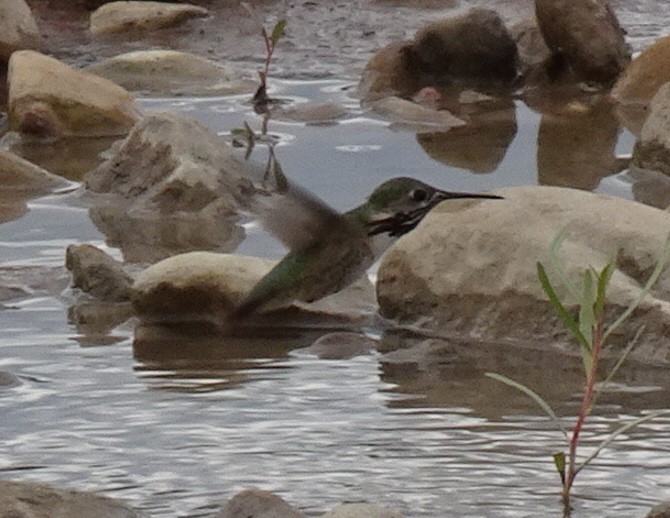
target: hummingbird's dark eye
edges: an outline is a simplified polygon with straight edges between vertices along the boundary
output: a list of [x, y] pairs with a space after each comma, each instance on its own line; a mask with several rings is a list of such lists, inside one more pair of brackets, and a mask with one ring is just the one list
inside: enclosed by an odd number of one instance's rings
[[412, 189], [414, 190], [410, 191], [409, 196], [412, 201], [419, 202], [425, 201], [428, 197], [428, 192], [422, 189]]

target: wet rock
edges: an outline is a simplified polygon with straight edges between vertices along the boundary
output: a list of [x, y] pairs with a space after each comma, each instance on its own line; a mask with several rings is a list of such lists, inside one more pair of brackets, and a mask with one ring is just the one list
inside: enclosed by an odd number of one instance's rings
[[650, 512], [647, 514], [645, 518], [670, 518], [670, 502], [665, 502], [658, 504], [652, 508]]
[[56, 488], [45, 484], [0, 480], [0, 508], [4, 517], [49, 518], [62, 517], [93, 518], [140, 518], [141, 514], [119, 501], [94, 493], [68, 490]]
[[343, 504], [324, 514], [321, 518], [403, 518], [403, 515], [398, 511], [388, 508], [369, 504], [357, 503], [355, 504]]
[[547, 81], [546, 74], [548, 64], [551, 62], [552, 54], [545, 42], [537, 23], [536, 19], [527, 19], [510, 26], [510, 32], [517, 46], [517, 50], [519, 57], [519, 71], [525, 85], [530, 85], [538, 83], [542, 84]]
[[330, 102], [315, 102], [309, 101], [289, 107], [279, 107], [272, 112], [272, 118], [275, 120], [286, 120], [311, 124], [324, 124], [333, 123], [347, 114], [346, 108], [338, 104]]
[[625, 34], [607, 0], [535, 0], [536, 17], [545, 42], [554, 55], [555, 74], [559, 75], [567, 67], [573, 72], [579, 80], [609, 85], [614, 82], [630, 61], [631, 50], [624, 37]]
[[633, 150], [633, 163], [640, 168], [655, 170], [670, 175], [670, 83], [666, 83], [659, 90], [650, 103], [648, 116]]
[[307, 350], [322, 359], [331, 359], [335, 360], [348, 359], [358, 356], [371, 354], [370, 353], [375, 350], [376, 341], [364, 334], [351, 332], [338, 332], [325, 335], [316, 340]]
[[202, 321], [219, 322], [236, 307], [251, 289], [275, 264], [271, 261], [254, 257], [204, 252], [192, 252], [168, 258], [151, 266], [139, 274], [134, 284], [133, 305], [142, 319], [148, 321]]
[[397, 95], [403, 97], [410, 97], [424, 85], [431, 81], [418, 66], [413, 52], [411, 42], [394, 42], [379, 50], [367, 63], [359, 81], [358, 90], [360, 96], [366, 100], [376, 100], [392, 95]]
[[4, 0], [0, 5], [0, 61], [8, 61], [12, 53], [17, 50], [26, 49], [38, 49], [41, 45], [41, 36], [34, 18], [29, 7], [24, 0]]
[[612, 90], [610, 96], [617, 103], [622, 121], [635, 135], [639, 135], [647, 115], [650, 102], [663, 84], [670, 81], [670, 35], [660, 39], [639, 54], [630, 64], [619, 78]]
[[130, 300], [132, 289], [132, 278], [123, 268], [123, 264], [91, 244], [69, 245], [66, 252], [66, 268], [72, 273], [72, 287], [80, 289], [98, 299], [106, 301], [125, 301]]
[[33, 193], [45, 193], [68, 184], [65, 180], [54, 175], [34, 164], [7, 150], [0, 149], [0, 193], [5, 190], [10, 189], [17, 191]]
[[[651, 272], [670, 231], [670, 214], [630, 201], [569, 189], [544, 187], [505, 188], [500, 192], [506, 199], [463, 203], [450, 201], [437, 206], [413, 232], [398, 241], [386, 254], [379, 270], [377, 293], [382, 315], [402, 321], [418, 323], [432, 329], [490, 340], [530, 340], [548, 347], [570, 344], [570, 338], [545, 297], [537, 278], [536, 261], [544, 263], [552, 280], [557, 278], [549, 262], [549, 246], [563, 229], [571, 231], [558, 254], [568, 278], [577, 282], [587, 267], [600, 268], [613, 259], [617, 266], [608, 291], [607, 319], [617, 316], [636, 298]], [[644, 335], [632, 355], [645, 362], [670, 362], [670, 349], [666, 338], [670, 324], [670, 273], [665, 273], [642, 305], [611, 338], [611, 345], [618, 348], [628, 343], [642, 324], [646, 326]], [[565, 290], [557, 285], [559, 297], [566, 296]]]
[[641, 169], [636, 166], [632, 165], [628, 171], [627, 175], [632, 181], [631, 189], [635, 200], [642, 203], [664, 210], [670, 207], [670, 176], [657, 171], [645, 169]]
[[438, 81], [461, 81], [467, 84], [488, 84], [492, 82], [506, 84], [516, 78], [518, 57], [516, 45], [499, 15], [494, 10], [475, 8], [462, 15], [432, 23], [419, 30], [414, 39], [412, 48], [421, 69]]
[[21, 382], [18, 377], [17, 377], [10, 372], [6, 371], [0, 371], [0, 390], [8, 388], [14, 387], [21, 384]]
[[118, 1], [103, 5], [91, 14], [90, 21], [90, 30], [93, 34], [140, 30], [144, 31], [176, 26], [191, 18], [207, 16], [208, 11], [204, 8], [188, 4], [169, 3], [145, 1]]
[[437, 110], [425, 107], [417, 103], [394, 96], [390, 96], [373, 102], [370, 106], [373, 111], [392, 121], [395, 126], [408, 127], [420, 131], [439, 131], [443, 132], [455, 127], [465, 126], [466, 122], [458, 118], [448, 111], [444, 110]]
[[187, 53], [169, 50], [146, 50], [122, 54], [87, 67], [86, 71], [105, 78], [131, 91], [165, 95], [184, 95], [195, 96], [236, 94], [253, 92], [257, 86], [257, 81], [249, 73], [229, 65], [225, 66], [211, 60]]
[[517, 54], [516, 45], [497, 13], [491, 10], [475, 8], [462, 15], [434, 22], [420, 29], [413, 40], [393, 43], [377, 52], [366, 65], [358, 87], [360, 96], [366, 100], [375, 100], [391, 95], [410, 97], [423, 87], [455, 83], [474, 86], [507, 85], [517, 76]]
[[62, 136], [82, 136], [93, 137], [126, 134], [139, 117], [140, 113], [138, 106], [127, 91], [107, 80], [93, 75], [80, 72], [57, 60], [34, 51], [24, 50], [15, 52], [10, 59], [8, 72], [9, 94], [8, 104], [10, 128], [24, 134], [50, 138]]
[[201, 249], [232, 250], [243, 238], [243, 229], [237, 225], [235, 220], [238, 209], [246, 203], [250, 183], [244, 176], [246, 165], [235, 157], [231, 149], [214, 134], [193, 120], [170, 113], [155, 113], [145, 117], [135, 126], [126, 139], [115, 145], [108, 160], [85, 177], [85, 185], [94, 196], [95, 205], [91, 212], [94, 222], [109, 238], [110, 244], [120, 247], [127, 261], [154, 261], [179, 252]]
[[216, 518], [302, 518], [305, 516], [295, 509], [279, 496], [269, 491], [254, 488], [245, 490], [235, 495], [221, 510], [216, 516]]

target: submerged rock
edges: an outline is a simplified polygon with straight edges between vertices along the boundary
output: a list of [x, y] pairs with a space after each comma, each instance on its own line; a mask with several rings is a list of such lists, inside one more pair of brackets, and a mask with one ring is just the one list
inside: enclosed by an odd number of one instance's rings
[[40, 33], [29, 6], [24, 0], [3, 0], [0, 4], [0, 61], [8, 61], [12, 53], [17, 50], [26, 49], [38, 49], [41, 45], [42, 41]]
[[[568, 277], [578, 284], [585, 268], [593, 267], [599, 270], [614, 259], [616, 266], [608, 291], [608, 320], [617, 315], [635, 299], [654, 267], [670, 230], [670, 214], [630, 201], [569, 189], [546, 187], [524, 187], [501, 190], [504, 200], [444, 202], [429, 213], [416, 230], [404, 237], [386, 253], [379, 270], [377, 291], [381, 314], [405, 322], [417, 323], [432, 329], [488, 340], [515, 340], [558, 345], [572, 342], [545, 296], [537, 277], [536, 261], [544, 263], [551, 279], [556, 283], [557, 275], [549, 261], [549, 246], [562, 230], [570, 232], [557, 256]], [[670, 362], [670, 350], [666, 337], [670, 322], [670, 273], [665, 273], [639, 308], [609, 340], [616, 349], [627, 344], [643, 324], [645, 331], [632, 355], [640, 360], [650, 362]], [[565, 298], [566, 291], [557, 285], [558, 297]]]
[[556, 72], [560, 72], [560, 68], [567, 67], [576, 75], [579, 80], [611, 85], [630, 62], [631, 49], [624, 39], [625, 34], [607, 0], [535, 0], [536, 17], [545, 42], [556, 58]]
[[353, 503], [349, 504], [343, 504], [322, 515], [321, 518], [403, 518], [403, 515], [398, 511], [385, 507], [370, 504], [360, 503]]
[[349, 332], [337, 332], [324, 335], [320, 337], [311, 345], [306, 350], [316, 355], [322, 359], [331, 359], [335, 360], [344, 359], [349, 359], [358, 356], [371, 354], [370, 353], [375, 350], [376, 341], [369, 337], [361, 333]]
[[140, 518], [142, 515], [125, 504], [105, 496], [89, 492], [75, 491], [57, 488], [46, 484], [0, 480], [0, 507], [3, 516], [10, 517], [49, 518], [60, 517], [95, 518]]
[[397, 126], [408, 126], [418, 131], [437, 131], [444, 132], [455, 127], [465, 126], [466, 122], [446, 110], [437, 110], [425, 107], [420, 104], [394, 96], [390, 96], [373, 102], [370, 106], [373, 111], [389, 120]]
[[113, 302], [130, 300], [132, 281], [131, 276], [123, 269], [123, 265], [101, 250], [89, 244], [71, 245], [66, 250], [66, 267], [72, 274], [72, 286], [99, 299]]
[[633, 163], [640, 168], [658, 171], [670, 176], [670, 83], [666, 83], [657, 92], [650, 104], [648, 116], [643, 126], [633, 151]]
[[113, 57], [87, 67], [86, 71], [105, 78], [131, 91], [139, 91], [153, 94], [201, 96], [206, 95], [227, 95], [253, 92], [257, 86], [257, 82], [250, 73], [229, 65], [225, 66], [211, 60], [188, 53], [169, 50], [148, 50], [131, 52]]
[[190, 4], [144, 1], [117, 1], [103, 5], [91, 14], [90, 21], [90, 31], [95, 34], [139, 30], [154, 30], [162, 28], [175, 26], [191, 18], [207, 16], [208, 11], [204, 8]]
[[670, 518], [670, 502], [663, 502], [658, 504], [652, 508], [650, 512], [647, 514], [645, 518]]
[[304, 515], [291, 506], [283, 499], [279, 496], [269, 491], [254, 488], [243, 490], [228, 501], [215, 518], [303, 518]]
[[140, 116], [140, 108], [128, 92], [106, 79], [77, 71], [57, 60], [34, 51], [25, 50], [15, 52], [10, 59], [8, 72], [9, 94], [8, 102], [10, 128], [21, 133], [40, 137], [55, 138], [62, 136], [80, 136], [95, 137], [126, 134]]

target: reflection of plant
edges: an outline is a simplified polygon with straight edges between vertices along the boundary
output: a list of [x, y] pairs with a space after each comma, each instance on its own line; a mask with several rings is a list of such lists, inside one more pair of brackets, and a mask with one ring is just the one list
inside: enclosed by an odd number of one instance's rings
[[257, 113], [265, 113], [268, 109], [268, 105], [273, 101], [267, 94], [267, 81], [269, 69], [276, 45], [285, 34], [286, 20], [282, 19], [278, 20], [269, 34], [253, 7], [245, 2], [240, 3], [251, 17], [261, 29], [261, 34], [264, 40], [266, 51], [266, 55], [263, 69], [258, 72], [261, 82], [253, 97], [254, 107]]
[[[275, 153], [276, 138], [267, 134], [267, 125], [264, 124], [260, 133], [255, 133], [245, 120], [242, 128], [234, 128], [231, 132], [233, 139], [233, 146], [240, 147], [246, 147], [245, 160], [249, 158], [257, 143], [262, 143], [266, 145], [268, 149], [268, 157], [262, 182], [262, 187], [266, 188], [271, 173], [274, 179], [275, 183], [274, 191], [279, 192], [283, 192], [288, 188], [288, 183]], [[266, 122], [267, 116], [264, 120]]]
[[636, 343], [644, 327], [640, 328], [602, 383], [596, 387], [598, 367], [605, 341], [635, 310], [656, 282], [666, 266], [670, 244], [670, 235], [666, 241], [662, 254], [646, 284], [639, 295], [611, 325], [606, 326], [604, 320], [606, 291], [615, 269], [615, 263], [611, 262], [599, 271], [591, 267], [584, 271], [580, 290], [567, 277], [557, 258], [557, 252], [567, 234], [562, 233], [554, 241], [550, 250], [550, 262], [558, 274], [560, 283], [577, 303], [579, 310], [576, 319], [558, 297], [542, 263], [537, 263], [538, 276], [543, 289], [552, 305], [580, 346], [586, 381], [579, 413], [570, 434], [565, 428], [549, 404], [538, 394], [526, 386], [500, 374], [490, 372], [485, 375], [515, 388], [532, 398], [548, 415], [565, 437], [568, 449], [567, 457], [564, 451], [553, 454], [554, 463], [561, 479], [564, 516], [570, 516], [570, 493], [576, 476], [586, 466], [616, 437], [643, 422], [658, 416], [661, 412], [654, 413], [626, 423], [605, 438], [587, 458], [580, 463], [577, 462], [577, 451], [583, 426], [587, 417], [591, 412], [599, 394], [613, 378]]

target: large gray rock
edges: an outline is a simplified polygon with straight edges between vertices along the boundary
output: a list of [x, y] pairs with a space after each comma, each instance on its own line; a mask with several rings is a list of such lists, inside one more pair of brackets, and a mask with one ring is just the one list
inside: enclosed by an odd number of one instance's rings
[[131, 91], [138, 91], [166, 95], [187, 95], [191, 96], [236, 94], [253, 92], [257, 86], [257, 80], [243, 70], [230, 66], [225, 66], [213, 61], [188, 53], [169, 50], [145, 50], [122, 54], [87, 67], [86, 71], [105, 78]]
[[279, 496], [271, 492], [254, 488], [245, 490], [235, 495], [221, 510], [216, 516], [216, 518], [302, 518], [305, 516], [292, 507], [284, 500]]
[[548, 47], [561, 62], [572, 70], [580, 80], [609, 84], [614, 82], [630, 61], [631, 50], [624, 37], [625, 34], [607, 0], [535, 0], [536, 15], [539, 26]]
[[85, 185], [91, 193], [99, 193], [91, 215], [94, 222], [108, 237], [111, 245], [121, 248], [127, 261], [151, 262], [182, 252], [198, 249], [230, 251], [244, 238], [243, 229], [235, 222], [238, 209], [246, 203], [250, 182], [244, 177], [245, 167], [243, 162], [235, 157], [231, 149], [214, 134], [193, 120], [170, 113], [155, 113], [143, 118], [132, 130], [126, 139], [114, 145], [109, 159], [85, 177]]
[[143, 516], [128, 506], [111, 498], [93, 493], [83, 492], [56, 488], [45, 484], [0, 480], [0, 515], [4, 518], [136, 518]]
[[172, 27], [192, 18], [206, 16], [208, 11], [204, 8], [188, 4], [170, 3], [143, 1], [118, 1], [103, 5], [91, 14], [90, 21], [90, 31], [95, 34], [102, 33], [109, 33], [133, 30], [153, 30], [166, 27]]
[[[549, 261], [549, 246], [564, 228], [571, 232], [557, 255], [568, 277], [578, 284], [585, 268], [601, 269], [613, 259], [617, 264], [608, 291], [607, 318], [615, 317], [636, 298], [658, 259], [670, 230], [670, 214], [635, 202], [569, 189], [546, 187], [524, 187], [501, 190], [504, 200], [488, 201], [448, 201], [436, 207], [413, 232], [403, 238], [387, 252], [379, 269], [377, 292], [382, 315], [405, 322], [411, 322], [449, 333], [501, 341], [528, 341], [544, 346], [573, 344], [548, 301], [537, 278], [536, 261], [544, 263], [561, 299], [568, 295], [557, 281], [557, 274]], [[670, 274], [666, 271], [641, 306], [611, 338], [611, 344], [620, 347], [628, 343], [642, 325], [646, 326], [644, 335], [632, 354], [643, 361], [670, 361], [670, 348], [666, 332], [670, 324]]]
[[13, 51], [24, 49], [36, 49], [40, 47], [41, 43], [41, 36], [34, 18], [29, 7], [24, 0], [3, 0], [0, 4], [0, 61], [8, 61]]
[[670, 176], [670, 83], [666, 83], [657, 92], [650, 104], [647, 117], [633, 151], [633, 163], [640, 168], [658, 171]]
[[8, 72], [9, 94], [8, 99], [10, 128], [19, 132], [42, 137], [78, 136], [95, 137], [126, 134], [141, 115], [139, 107], [127, 91], [104, 78], [80, 72], [57, 60], [34, 51], [22, 50], [14, 53], [10, 59]]

